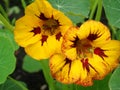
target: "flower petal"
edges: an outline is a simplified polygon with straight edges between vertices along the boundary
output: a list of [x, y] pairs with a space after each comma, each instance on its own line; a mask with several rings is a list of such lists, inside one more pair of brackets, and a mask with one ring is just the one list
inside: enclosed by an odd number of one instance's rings
[[94, 79], [103, 79], [105, 75], [106, 76], [111, 70], [108, 63], [102, 59], [102, 58], [97, 55], [93, 54], [93, 58], [89, 58], [89, 63], [91, 66], [90, 67], [98, 74], [92, 74], [96, 76], [93, 76]]
[[[35, 3], [37, 2], [34, 2], [32, 3], [26, 7], [25, 12], [26, 15], [32, 15], [39, 16], [40, 15], [40, 11], [37, 4]], [[41, 1], [43, 0], [39, 0]]]
[[45, 59], [49, 58], [49, 57], [55, 53], [60, 53], [61, 51], [61, 43], [62, 39], [61, 37], [60, 41], [56, 40], [56, 37], [54, 36], [48, 36], [47, 40], [43, 42], [45, 43], [43, 43], [40, 41], [36, 43], [30, 45], [26, 47], [25, 48], [26, 53], [32, 57], [38, 60]]
[[[20, 46], [25, 47], [30, 44], [32, 44], [38, 41], [38, 39], [39, 41], [41, 37], [40, 34], [38, 34], [34, 36], [34, 33], [30, 31], [34, 30], [34, 28], [39, 27], [40, 27], [39, 21], [38, 18], [26, 15], [25, 16], [21, 18], [18, 20], [17, 19], [16, 25], [14, 31], [15, 36], [15, 40]], [[31, 22], [27, 21], [29, 20], [33, 21]]]
[[[106, 26], [99, 22], [97, 21], [89, 20], [87, 21], [80, 26], [79, 30], [78, 35], [80, 39], [84, 39], [88, 38], [89, 40], [88, 36], [89, 38], [89, 35], [94, 35], [92, 36], [90, 36], [90, 42], [91, 40], [94, 46], [96, 46], [97, 45], [106, 43], [107, 40], [110, 40], [110, 34], [109, 30]], [[95, 38], [94, 34], [95, 35], [97, 36]], [[91, 39], [92, 37], [92, 41]]]
[[52, 74], [54, 78], [63, 83], [69, 84], [74, 82], [78, 80], [82, 72], [81, 71], [82, 65], [80, 61], [81, 60], [77, 60], [71, 61], [70, 59], [70, 62], [67, 58], [66, 59], [64, 55], [60, 54], [54, 54], [50, 59], [50, 69]]

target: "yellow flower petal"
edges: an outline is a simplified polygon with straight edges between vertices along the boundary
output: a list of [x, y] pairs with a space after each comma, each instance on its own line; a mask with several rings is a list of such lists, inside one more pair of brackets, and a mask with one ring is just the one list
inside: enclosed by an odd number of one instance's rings
[[61, 54], [55, 54], [56, 55], [52, 55], [50, 58], [50, 63], [49, 64], [52, 75], [54, 76], [54, 74], [56, 74], [64, 65], [65, 63], [64, 59], [65, 61], [65, 56]]
[[[32, 3], [26, 7], [25, 12], [25, 14], [30, 15], [34, 15], [39, 16], [40, 15], [40, 11], [37, 4], [35, 3], [37, 2], [34, 2]], [[38, 0], [41, 1], [43, 0]]]
[[25, 48], [26, 53], [32, 57], [38, 60], [45, 59], [49, 58], [49, 57], [55, 53], [60, 53], [61, 51], [61, 43], [62, 39], [61, 37], [60, 41], [56, 40], [55, 36], [48, 36], [47, 40], [43, 43], [43, 46], [41, 41], [40, 41], [36, 43], [30, 45], [26, 47]]
[[100, 44], [104, 44], [106, 41], [110, 40], [110, 33], [108, 28], [104, 25], [98, 21], [89, 20], [87, 21], [81, 25], [79, 30], [78, 35], [80, 39], [85, 39], [88, 38], [91, 42], [92, 40], [93, 45], [95, 46]]
[[109, 73], [111, 69], [110, 70], [109, 64], [100, 57], [96, 55], [93, 55], [93, 58], [89, 58], [89, 62], [91, 66], [91, 67], [97, 74], [98, 75], [94, 76], [93, 75], [94, 79], [103, 79], [104, 77], [105, 76]]
[[49, 54], [44, 46], [41, 46], [41, 42], [39, 42], [41, 41], [37, 42], [26, 47], [25, 46], [25, 51], [28, 55], [37, 60], [46, 59], [48, 59], [49, 55]]
[[72, 48], [65, 51], [67, 52], [64, 53], [67, 57], [68, 58], [72, 60], [74, 60], [78, 57], [77, 56], [76, 48]]
[[[72, 61], [67, 59], [66, 57], [65, 59], [65, 56], [61, 54], [54, 54], [50, 59], [50, 69], [52, 74], [55, 79], [63, 83], [69, 84], [74, 82], [78, 80], [79, 79], [82, 72], [81, 71], [82, 65], [80, 61], [81, 60], [76, 60]], [[82, 77], [86, 77], [85, 76], [84, 72]]]
[[53, 13], [53, 9], [54, 9], [51, 5], [47, 0], [35, 0], [35, 2], [38, 7], [38, 8], [42, 14], [43, 13], [45, 16], [45, 17], [50, 18], [51, 18]]
[[[76, 51], [76, 47], [74, 47], [73, 45], [74, 45], [74, 42], [77, 36], [76, 36], [77, 35], [77, 31], [79, 30], [76, 27], [73, 27], [73, 26], [69, 28], [68, 29], [63, 38], [63, 43], [62, 43], [62, 52], [67, 56], [67, 58], [71, 59], [71, 60], [73, 60], [77, 58], [77, 51]], [[73, 46], [73, 47], [72, 46]]]
[[[20, 46], [25, 47], [30, 44], [32, 44], [40, 40], [41, 36], [39, 34], [34, 36], [34, 33], [30, 31], [34, 30], [34, 28], [36, 28], [40, 26], [39, 22], [37, 21], [39, 21], [37, 17], [36, 19], [34, 16], [34, 18], [30, 16], [27, 15], [23, 17], [18, 20], [17, 21], [15, 26], [14, 33], [15, 37], [14, 37], [16, 42], [20, 45]], [[27, 21], [29, 20], [33, 21], [31, 22]]]

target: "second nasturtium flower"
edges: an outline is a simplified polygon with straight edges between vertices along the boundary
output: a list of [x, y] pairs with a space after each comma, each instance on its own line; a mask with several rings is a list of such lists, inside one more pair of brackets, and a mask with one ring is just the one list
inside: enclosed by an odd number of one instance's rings
[[58, 53], [53, 55], [50, 59], [50, 67], [52, 75], [54, 78], [63, 83], [70, 84], [68, 83], [73, 83], [85, 86], [90, 86], [93, 84], [93, 80], [100, 80], [102, 79], [110, 72], [115, 68], [118, 66], [119, 61], [118, 61], [120, 54], [120, 42], [116, 40], [111, 40], [111, 38], [110, 33], [108, 28], [100, 22], [98, 21], [88, 20], [79, 27], [81, 28], [76, 27], [72, 27], [68, 29], [63, 38], [62, 49], [62, 53], [58, 54]]
[[21, 46], [25, 48], [26, 53], [32, 57], [38, 60], [43, 59], [49, 58], [50, 56], [56, 52], [59, 52], [61, 48], [62, 37], [68, 28], [68, 27], [72, 25], [72, 24], [71, 20], [67, 17], [61, 12], [53, 8], [47, 0], [35, 0], [32, 4], [28, 5], [25, 10], [25, 15], [21, 18], [16, 21], [14, 33], [15, 35], [15, 39], [17, 43]]

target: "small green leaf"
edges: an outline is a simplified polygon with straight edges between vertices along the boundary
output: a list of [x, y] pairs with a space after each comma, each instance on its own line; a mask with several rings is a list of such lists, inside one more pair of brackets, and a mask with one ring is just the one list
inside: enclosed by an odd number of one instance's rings
[[5, 83], [0, 85], [0, 90], [29, 90], [27, 89], [26, 89], [25, 85], [26, 87], [25, 83], [15, 80], [11, 79], [7, 79]]
[[110, 90], [120, 90], [120, 66], [118, 66], [118, 67], [114, 72], [111, 77], [109, 82], [109, 86]]
[[27, 55], [26, 55], [24, 59], [23, 65], [23, 69], [27, 71], [33, 73], [31, 72], [36, 72], [40, 70], [41, 70], [40, 62], [34, 59]]
[[75, 24], [81, 22], [83, 22], [83, 19], [88, 17], [88, 16], [90, 9], [90, 1], [88, 0], [48, 0], [53, 6], [55, 8], [65, 13], [65, 15], [67, 15]]
[[107, 18], [110, 24], [110, 25], [120, 28], [120, 0], [103, 0], [103, 4]]
[[15, 50], [18, 48], [17, 44], [14, 42], [13, 35], [10, 31], [6, 30], [0, 30], [0, 84], [5, 82], [6, 79], [8, 75], [12, 73], [14, 71], [16, 63], [16, 59], [14, 55]]

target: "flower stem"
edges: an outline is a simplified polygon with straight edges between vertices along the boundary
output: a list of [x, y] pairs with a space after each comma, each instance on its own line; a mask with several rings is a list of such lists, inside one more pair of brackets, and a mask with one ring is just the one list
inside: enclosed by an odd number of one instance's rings
[[95, 1], [92, 8], [89, 19], [93, 19], [94, 15], [98, 2], [98, 0], [95, 0]]
[[24, 9], [26, 8], [26, 4], [24, 0], [21, 0], [22, 5]]
[[97, 12], [95, 20], [98, 21], [100, 20], [102, 11], [102, 0], [98, 0], [98, 5]]
[[2, 21], [2, 22], [7, 29], [11, 31], [13, 31], [14, 27], [3, 17], [5, 16], [2, 16], [1, 12], [0, 14], [0, 21]]
[[0, 11], [4, 17], [5, 17], [8, 22], [10, 22], [8, 16], [6, 12], [3, 8], [1, 4], [0, 6]]
[[48, 84], [49, 88], [49, 90], [56, 90], [55, 87], [54, 83], [55, 85], [55, 82], [52, 77], [50, 73], [48, 62], [48, 60], [41, 60], [40, 62], [41, 64], [44, 76]]
[[26, 87], [19, 82], [15, 80], [9, 76], [7, 77], [13, 82], [20, 87], [21, 87], [22, 90], [28, 90]]
[[115, 26], [114, 28], [111, 24], [110, 26], [112, 35], [112, 39], [115, 39], [115, 36], [117, 32], [116, 31]]

